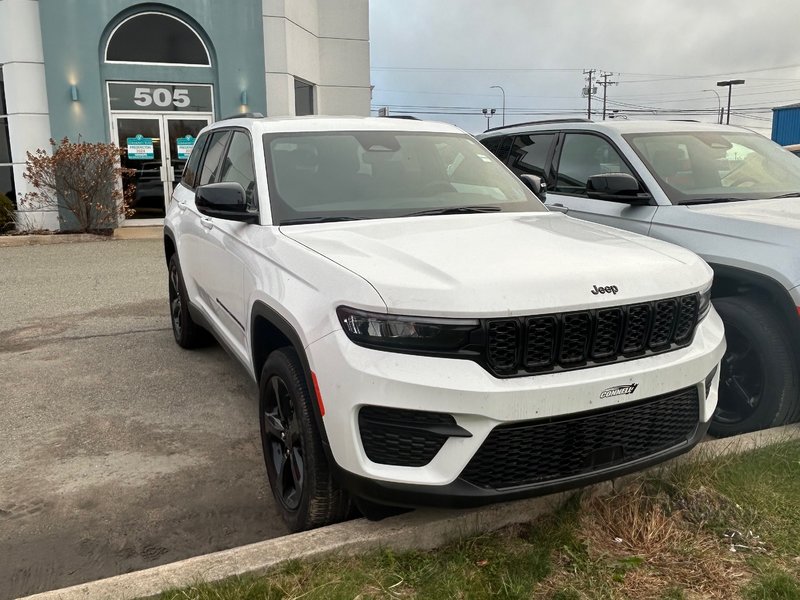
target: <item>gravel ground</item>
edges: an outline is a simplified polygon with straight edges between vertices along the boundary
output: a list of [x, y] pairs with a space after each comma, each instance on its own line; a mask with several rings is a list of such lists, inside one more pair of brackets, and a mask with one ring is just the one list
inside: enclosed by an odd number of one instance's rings
[[285, 531], [266, 484], [258, 433], [256, 390], [245, 372], [217, 346], [190, 353], [175, 346], [169, 326], [163, 251], [160, 240], [131, 240], [0, 248], [0, 520], [0, 599], [61, 587], [283, 535]]

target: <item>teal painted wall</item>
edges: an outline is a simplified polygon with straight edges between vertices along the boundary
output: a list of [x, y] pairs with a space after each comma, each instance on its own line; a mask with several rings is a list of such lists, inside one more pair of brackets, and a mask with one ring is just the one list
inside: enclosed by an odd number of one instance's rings
[[[54, 139], [82, 137], [85, 141], [110, 141], [110, 130], [105, 80], [114, 80], [214, 84], [216, 119], [241, 112], [241, 91], [247, 90], [249, 111], [266, 113], [265, 68], [261, 0], [183, 0], [170, 3], [144, 3], [133, 0], [39, 0], [51, 129]], [[180, 16], [196, 28], [211, 52], [213, 68], [103, 64], [102, 59], [107, 33], [123, 18], [142, 10], [156, 10]], [[69, 96], [72, 83], [79, 88], [79, 101], [73, 102]]]

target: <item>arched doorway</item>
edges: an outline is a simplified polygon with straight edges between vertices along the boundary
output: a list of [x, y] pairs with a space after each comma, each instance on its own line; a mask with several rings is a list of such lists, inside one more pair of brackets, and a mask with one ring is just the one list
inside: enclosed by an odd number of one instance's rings
[[184, 165], [190, 154], [199, 131], [214, 119], [214, 92], [212, 83], [196, 83], [211, 80], [212, 56], [207, 43], [194, 27], [184, 20], [167, 12], [147, 11], [132, 14], [119, 21], [106, 37], [102, 58], [106, 72], [130, 73], [130, 78], [109, 77], [106, 82], [112, 139], [122, 150], [122, 164], [135, 171], [135, 175], [122, 183], [134, 185], [135, 190], [132, 203], [136, 218], [162, 218], [174, 187], [179, 181]]

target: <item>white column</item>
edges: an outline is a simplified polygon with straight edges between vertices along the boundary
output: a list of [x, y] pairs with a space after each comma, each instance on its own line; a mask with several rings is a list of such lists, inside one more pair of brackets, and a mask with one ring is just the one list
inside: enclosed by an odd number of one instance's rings
[[29, 189], [23, 177], [27, 152], [34, 152], [38, 148], [49, 148], [49, 140], [51, 136], [39, 12], [38, 0], [0, 0], [0, 53], [0, 61], [2, 65], [5, 90], [11, 151], [18, 208], [22, 222], [33, 228], [46, 229], [59, 229], [58, 212], [26, 204], [22, 199]]

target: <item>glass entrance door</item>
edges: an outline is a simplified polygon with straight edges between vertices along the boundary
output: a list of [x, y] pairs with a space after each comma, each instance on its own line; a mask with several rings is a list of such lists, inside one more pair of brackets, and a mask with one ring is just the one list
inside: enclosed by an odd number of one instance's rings
[[133, 219], [152, 218], [163, 218], [175, 183], [179, 181], [184, 165], [190, 154], [199, 131], [211, 122], [211, 116], [195, 116], [124, 114], [112, 114], [112, 123], [117, 145], [122, 149], [121, 165], [134, 170], [134, 174], [123, 179], [123, 186], [134, 185], [131, 207], [134, 211]]
[[135, 211], [134, 218], [163, 218], [165, 214], [165, 199], [169, 197], [162, 166], [164, 162], [162, 143], [163, 137], [161, 117], [147, 117], [140, 115], [114, 116], [114, 129], [117, 138], [115, 141], [122, 150], [121, 162], [123, 167], [133, 169], [134, 175], [122, 178], [124, 189], [133, 184], [134, 192], [129, 206]]

